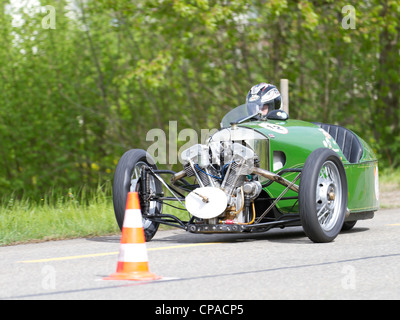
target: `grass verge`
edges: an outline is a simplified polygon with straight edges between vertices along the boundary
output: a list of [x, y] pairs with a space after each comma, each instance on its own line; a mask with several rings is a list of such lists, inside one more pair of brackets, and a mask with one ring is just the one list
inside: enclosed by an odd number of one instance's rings
[[27, 198], [15, 199], [12, 195], [7, 198], [3, 197], [0, 207], [0, 245], [6, 245], [18, 243], [95, 236], [118, 233], [119, 229], [115, 221], [111, 196], [111, 188], [107, 186], [103, 186], [92, 192], [88, 192], [85, 187], [75, 192], [71, 190], [67, 192], [52, 191], [41, 199], [35, 200]]

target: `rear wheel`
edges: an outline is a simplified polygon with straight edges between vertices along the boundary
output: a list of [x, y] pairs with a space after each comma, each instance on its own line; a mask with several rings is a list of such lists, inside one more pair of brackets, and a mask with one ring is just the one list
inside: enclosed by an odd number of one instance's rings
[[[162, 203], [154, 201], [145, 201], [141, 187], [140, 179], [141, 171], [143, 166], [151, 167], [153, 169], [158, 169], [154, 161], [151, 157], [145, 150], [137, 149], [133, 149], [126, 152], [119, 161], [114, 175], [113, 188], [113, 200], [115, 216], [120, 229], [122, 229], [126, 206], [127, 195], [129, 191], [138, 192], [141, 206], [142, 214], [147, 214], [149, 215], [162, 213]], [[159, 223], [153, 222], [147, 219], [143, 219], [143, 225], [146, 241], [150, 241], [158, 230]], [[149, 193], [162, 193], [162, 186], [160, 181], [150, 175], [147, 175], [147, 185]]]
[[308, 158], [302, 171], [302, 175], [299, 188], [299, 207], [301, 223], [306, 234], [313, 242], [328, 242], [333, 241], [342, 229], [346, 213], [348, 192], [347, 187], [347, 181], [344, 167], [342, 162], [336, 153], [329, 149], [321, 148], [312, 152]]

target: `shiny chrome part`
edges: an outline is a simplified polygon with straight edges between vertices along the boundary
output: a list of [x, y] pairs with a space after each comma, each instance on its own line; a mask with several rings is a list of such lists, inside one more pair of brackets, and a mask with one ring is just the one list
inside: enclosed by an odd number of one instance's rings
[[337, 221], [340, 216], [340, 210], [342, 199], [342, 191], [340, 174], [335, 164], [330, 161], [326, 161], [323, 165], [319, 174], [316, 191], [316, 203], [317, 217], [322, 229], [326, 231], [330, 231], [335, 226]]
[[243, 186], [243, 190], [246, 195], [252, 200], [253, 200], [258, 197], [262, 190], [262, 186], [260, 182], [258, 181], [251, 181], [249, 182], [245, 182], [245, 184]]
[[299, 191], [299, 186], [284, 178], [272, 172], [259, 168], [254, 168], [253, 170], [253, 174], [256, 174], [264, 177], [268, 179], [276, 182], [281, 184], [298, 193]]
[[176, 181], [181, 179], [187, 176], [187, 174], [185, 170], [183, 170], [181, 171], [176, 173], [172, 176], [170, 180], [171, 184], [174, 184]]
[[259, 166], [263, 168], [269, 169], [270, 166], [269, 161], [269, 138], [253, 129], [238, 126], [236, 129], [230, 128], [226, 128], [219, 131], [215, 133], [210, 138], [208, 142], [209, 145], [217, 143], [226, 142], [239, 142], [244, 141], [248, 147], [250, 147], [258, 157], [259, 162]]

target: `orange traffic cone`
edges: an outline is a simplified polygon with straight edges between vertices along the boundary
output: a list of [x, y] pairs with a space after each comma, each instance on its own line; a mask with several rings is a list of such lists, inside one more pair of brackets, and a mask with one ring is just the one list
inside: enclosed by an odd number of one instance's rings
[[103, 279], [106, 280], [154, 280], [161, 279], [161, 277], [149, 272], [147, 251], [140, 207], [139, 197], [137, 192], [129, 192], [128, 194], [126, 207], [120, 244], [120, 249], [116, 273], [115, 273]]

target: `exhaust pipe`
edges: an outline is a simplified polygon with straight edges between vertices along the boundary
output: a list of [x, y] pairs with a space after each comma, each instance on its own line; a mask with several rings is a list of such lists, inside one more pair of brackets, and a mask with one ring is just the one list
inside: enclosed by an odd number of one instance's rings
[[173, 186], [175, 182], [183, 178], [187, 175], [185, 170], [183, 170], [181, 171], [176, 173], [172, 176], [170, 181]]
[[284, 186], [289, 187], [289, 188], [297, 193], [299, 193], [299, 186], [293, 183], [296, 181], [292, 182], [276, 174], [266, 170], [260, 168], [254, 167], [252, 173], [255, 174], [262, 176], [268, 179], [276, 182]]

